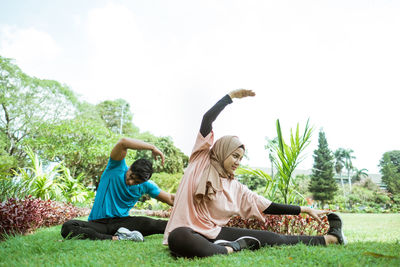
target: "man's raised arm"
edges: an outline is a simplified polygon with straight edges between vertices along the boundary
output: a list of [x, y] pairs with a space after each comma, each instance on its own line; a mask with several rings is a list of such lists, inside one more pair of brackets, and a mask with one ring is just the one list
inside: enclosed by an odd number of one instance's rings
[[125, 158], [127, 153], [128, 148], [129, 149], [136, 150], [150, 150], [154, 159], [158, 159], [156, 158], [160, 156], [162, 164], [164, 164], [164, 156], [163, 154], [158, 148], [151, 144], [149, 144], [140, 140], [129, 138], [124, 137], [119, 140], [112, 150], [110, 155], [111, 159], [119, 161]]

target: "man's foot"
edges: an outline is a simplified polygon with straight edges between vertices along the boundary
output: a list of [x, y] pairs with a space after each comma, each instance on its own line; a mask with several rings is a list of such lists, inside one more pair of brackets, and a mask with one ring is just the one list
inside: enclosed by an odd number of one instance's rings
[[330, 228], [329, 229], [327, 234], [335, 236], [338, 240], [338, 243], [341, 244], [347, 244], [347, 240], [343, 233], [342, 226], [343, 228], [343, 224], [341, 219], [338, 215], [334, 213], [331, 213], [327, 215]]
[[120, 228], [119, 228], [115, 234], [115, 236], [117, 236], [119, 240], [131, 240], [137, 242], [143, 242], [144, 240], [143, 235], [138, 231], [131, 231], [126, 228], [122, 227]]
[[261, 245], [260, 241], [256, 238], [248, 236], [244, 236], [239, 238], [234, 241], [218, 240], [215, 241], [214, 244], [231, 247], [235, 252], [240, 251], [244, 249], [255, 250], [260, 249]]

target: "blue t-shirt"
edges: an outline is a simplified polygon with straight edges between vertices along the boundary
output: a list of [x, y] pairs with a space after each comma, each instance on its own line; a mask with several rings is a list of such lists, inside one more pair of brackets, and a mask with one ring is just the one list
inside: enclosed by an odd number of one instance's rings
[[154, 182], [150, 181], [135, 185], [128, 186], [125, 181], [125, 176], [128, 169], [124, 159], [120, 161], [113, 160], [110, 158], [107, 166], [101, 177], [92, 209], [88, 219], [89, 221], [103, 218], [124, 217], [129, 216], [129, 211], [143, 194], [148, 194], [154, 198], [158, 196], [161, 190], [159, 188]]

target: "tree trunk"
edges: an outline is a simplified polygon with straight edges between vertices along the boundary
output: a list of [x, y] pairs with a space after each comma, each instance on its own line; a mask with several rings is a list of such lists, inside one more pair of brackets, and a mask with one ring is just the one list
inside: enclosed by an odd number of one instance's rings
[[344, 189], [344, 183], [342, 175], [342, 172], [340, 172], [340, 178], [342, 189]]
[[348, 171], [348, 175], [349, 189], [350, 193], [352, 189], [352, 184], [350, 176], [350, 168]]

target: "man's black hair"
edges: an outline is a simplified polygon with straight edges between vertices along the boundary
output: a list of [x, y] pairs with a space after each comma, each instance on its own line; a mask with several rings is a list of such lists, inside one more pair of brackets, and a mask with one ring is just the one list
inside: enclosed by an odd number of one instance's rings
[[146, 181], [150, 179], [152, 175], [153, 171], [152, 163], [150, 160], [146, 159], [138, 159], [130, 166], [130, 170], [140, 179], [144, 181]]

